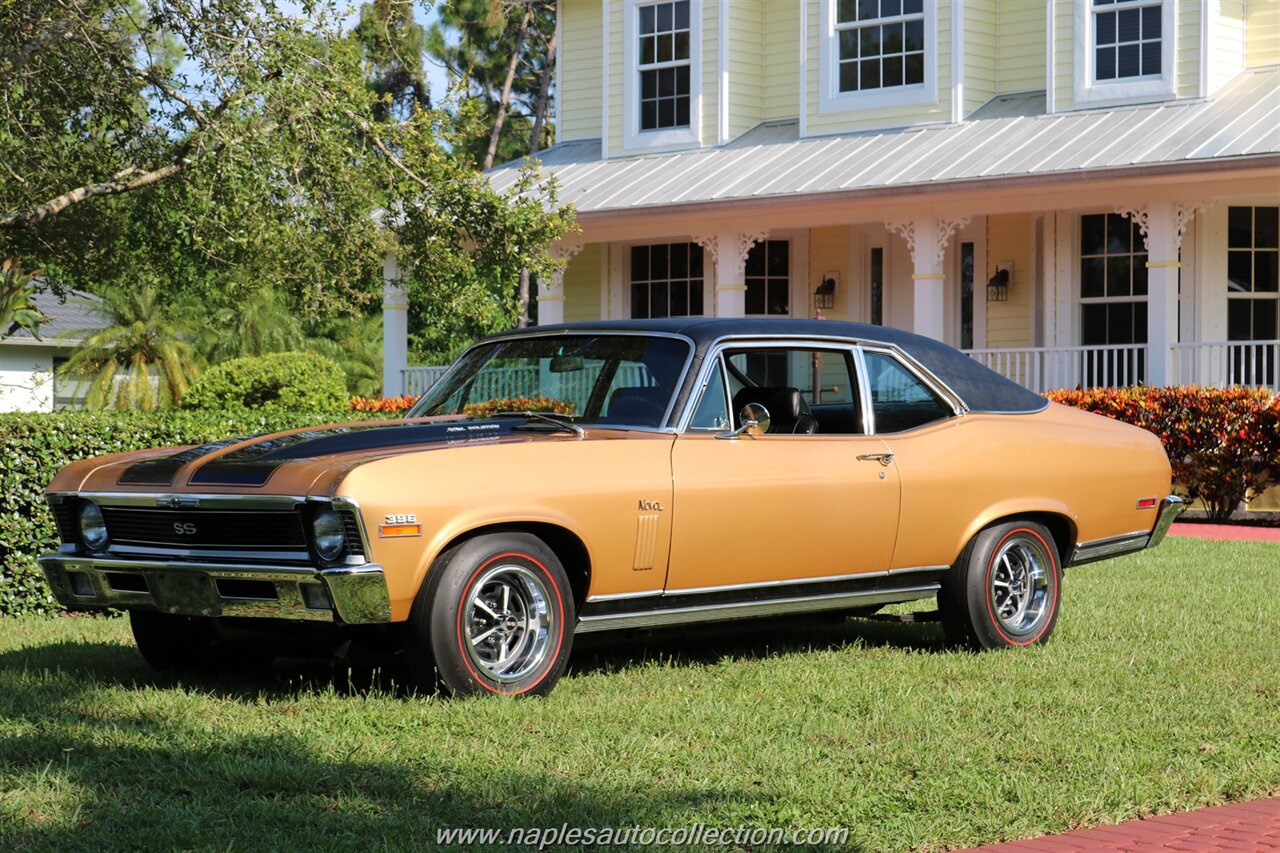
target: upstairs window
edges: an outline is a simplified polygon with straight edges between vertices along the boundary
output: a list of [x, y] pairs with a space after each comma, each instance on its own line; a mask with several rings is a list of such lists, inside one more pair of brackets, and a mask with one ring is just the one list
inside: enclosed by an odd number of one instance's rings
[[925, 20], [923, 0], [838, 0], [835, 28], [838, 43], [837, 57], [839, 68], [837, 86], [840, 93], [923, 84], [924, 80]]
[[690, 84], [690, 17], [689, 0], [676, 0], [639, 7], [639, 71], [641, 87], [640, 108], [640, 129], [644, 131], [690, 126]]
[[1174, 97], [1175, 0], [1077, 0], [1075, 7], [1076, 47], [1075, 51], [1074, 98], [1079, 105], [1100, 105], [1160, 99]]
[[698, 144], [700, 128], [700, 90], [701, 83], [700, 44], [702, 0], [666, 0], [662, 2], [629, 2], [625, 5], [624, 46], [624, 65], [627, 75], [624, 90], [624, 150], [633, 151], [683, 147]]
[[937, 103], [936, 68], [936, 20], [942, 4], [923, 0], [821, 0], [819, 6], [820, 42], [819, 75], [820, 111], [824, 113]]
[[1154, 76], [1160, 76], [1162, 60], [1162, 0], [1094, 0], [1094, 58], [1095, 79], [1101, 81]]

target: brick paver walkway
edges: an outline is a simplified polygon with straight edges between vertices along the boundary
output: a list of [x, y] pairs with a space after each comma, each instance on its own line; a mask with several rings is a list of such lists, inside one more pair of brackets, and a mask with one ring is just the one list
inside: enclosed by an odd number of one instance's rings
[[1267, 527], [1221, 524], [1183, 523], [1174, 522], [1167, 535], [1175, 537], [1190, 537], [1217, 540], [1244, 541], [1255, 541], [1280, 543], [1280, 527]]
[[974, 848], [982, 853], [1133, 853], [1277, 853], [1280, 849], [1280, 798], [1211, 808], [1126, 822], [1118, 825], [1079, 830], [1057, 835]]

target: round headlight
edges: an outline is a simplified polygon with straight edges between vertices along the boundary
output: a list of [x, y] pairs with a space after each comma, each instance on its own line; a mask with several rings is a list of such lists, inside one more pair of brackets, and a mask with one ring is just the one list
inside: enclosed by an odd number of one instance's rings
[[345, 532], [342, 520], [336, 511], [326, 507], [318, 510], [313, 517], [312, 524], [313, 540], [316, 552], [323, 559], [327, 561], [333, 560], [340, 556], [344, 548], [345, 542]]
[[79, 520], [80, 540], [84, 547], [91, 551], [103, 551], [109, 543], [109, 538], [101, 510], [96, 504], [86, 501], [81, 506], [79, 512]]

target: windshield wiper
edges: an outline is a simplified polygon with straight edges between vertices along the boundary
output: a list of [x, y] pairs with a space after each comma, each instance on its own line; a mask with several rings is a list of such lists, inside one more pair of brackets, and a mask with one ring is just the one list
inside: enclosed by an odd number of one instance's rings
[[488, 417], [522, 417], [532, 420], [536, 420], [553, 425], [559, 429], [571, 432], [579, 438], [585, 438], [586, 431], [580, 426], [562, 418], [567, 417], [534, 411], [504, 411], [495, 413]]

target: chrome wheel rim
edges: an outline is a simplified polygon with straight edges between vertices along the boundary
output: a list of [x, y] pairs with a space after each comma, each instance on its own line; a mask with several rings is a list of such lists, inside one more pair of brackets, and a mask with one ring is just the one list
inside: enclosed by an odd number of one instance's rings
[[463, 630], [469, 658], [487, 677], [500, 682], [518, 681], [538, 669], [546, 659], [555, 627], [555, 614], [548, 605], [550, 595], [543, 579], [526, 567], [515, 565], [501, 565], [488, 570], [472, 587], [464, 605]]
[[1051, 613], [1052, 596], [1051, 561], [1042, 544], [1032, 537], [1015, 535], [1005, 541], [993, 559], [988, 591], [992, 612], [1002, 628], [1011, 634], [1025, 636], [1038, 630]]

